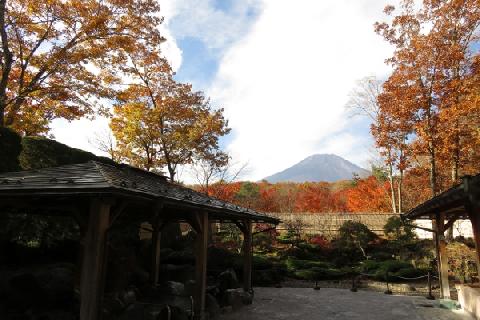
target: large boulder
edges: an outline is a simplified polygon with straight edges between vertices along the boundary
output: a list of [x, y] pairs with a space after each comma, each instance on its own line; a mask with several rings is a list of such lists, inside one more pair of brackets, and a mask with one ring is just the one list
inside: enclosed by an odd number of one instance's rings
[[45, 304], [45, 299], [46, 293], [40, 285], [36, 277], [32, 273], [24, 272], [15, 275], [9, 279], [5, 302], [6, 304], [6, 308], [12, 310], [25, 310]]
[[180, 296], [185, 296], [185, 287], [183, 283], [172, 281], [168, 281], [161, 284], [160, 287], [161, 292], [167, 295]]
[[72, 303], [74, 299], [74, 265], [65, 263], [63, 264], [59, 264], [46, 266], [34, 273], [39, 285], [45, 293], [45, 297], [49, 303], [59, 305], [66, 305]]
[[144, 319], [144, 313], [145, 306], [141, 304], [133, 304], [128, 307], [125, 310], [121, 315], [115, 318], [117, 320], [129, 320]]
[[219, 316], [221, 312], [221, 309], [216, 298], [212, 295], [210, 294], [206, 294], [206, 298], [205, 305], [206, 311], [209, 315], [209, 318], [213, 319]]
[[235, 310], [240, 308], [243, 304], [243, 299], [242, 297], [243, 293], [243, 289], [227, 289], [223, 295], [223, 301], [224, 305], [226, 305], [230, 306]]
[[232, 268], [230, 268], [225, 271], [221, 273], [220, 274], [217, 279], [217, 287], [219, 288], [220, 292], [224, 292], [229, 289], [233, 289], [238, 288], [239, 285], [237, 276], [235, 272]]
[[185, 265], [165, 264], [161, 264], [160, 269], [161, 270], [160, 275], [161, 280], [170, 280], [184, 283], [189, 280], [193, 280], [194, 276], [194, 266], [186, 264]]

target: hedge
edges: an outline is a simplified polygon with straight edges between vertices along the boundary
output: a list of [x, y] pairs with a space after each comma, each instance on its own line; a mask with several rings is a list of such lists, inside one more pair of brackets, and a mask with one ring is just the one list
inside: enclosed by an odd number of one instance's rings
[[110, 164], [114, 164], [114, 162], [108, 158], [96, 156], [95, 154], [82, 150], [70, 147], [59, 142], [42, 137], [24, 137], [22, 140], [22, 145], [23, 149], [19, 157], [20, 164], [22, 169], [25, 170], [37, 169], [71, 164], [84, 163], [93, 160]]
[[7, 172], [18, 171], [20, 170], [20, 166], [18, 158], [22, 150], [21, 137], [14, 131], [8, 128], [0, 127], [0, 172]]

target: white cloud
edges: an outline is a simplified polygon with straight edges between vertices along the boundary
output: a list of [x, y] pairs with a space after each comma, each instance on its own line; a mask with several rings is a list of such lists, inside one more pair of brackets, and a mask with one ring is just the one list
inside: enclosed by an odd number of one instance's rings
[[226, 4], [229, 10], [222, 10], [215, 7], [214, 0], [166, 0], [162, 2], [162, 8], [166, 9], [165, 14], [169, 16], [171, 20], [175, 17], [175, 28], [174, 33], [177, 38], [189, 37], [193, 37], [203, 41], [206, 46], [212, 49], [222, 49], [243, 34], [248, 27], [251, 17], [248, 13], [259, 9], [260, 2], [256, 0], [228, 1]]
[[168, 40], [162, 44], [161, 48], [164, 55], [171, 65], [173, 70], [176, 71], [180, 68], [182, 61], [182, 52], [172, 34], [170, 26], [172, 18], [177, 14], [177, 9], [174, 4], [174, 2], [166, 1], [161, 2], [160, 12], [164, 19], [163, 24], [159, 27], [162, 35]]
[[[357, 136], [341, 132], [347, 128], [349, 120], [345, 118], [344, 106], [348, 99], [348, 95], [358, 79], [371, 74], [383, 75], [389, 71], [383, 60], [390, 55], [391, 49], [373, 30], [373, 22], [383, 19], [382, 10], [387, 1], [360, 0], [294, 1], [264, 0], [262, 13], [247, 35], [228, 50], [222, 60], [217, 75], [209, 92], [214, 101], [220, 102], [226, 109], [226, 114], [235, 133], [234, 138], [228, 148], [237, 160], [248, 161], [252, 167], [250, 179], [258, 179], [283, 169], [314, 153], [321, 152], [333, 152], [362, 164], [369, 155], [367, 146], [363, 155], [356, 146], [365, 144], [365, 136]], [[319, 145], [319, 141], [325, 141], [325, 145]]]
[[[182, 63], [182, 52], [176, 41], [183, 37], [193, 37], [202, 41], [221, 59], [218, 72], [207, 93], [212, 97], [213, 104], [224, 106], [234, 132], [232, 141], [228, 146], [236, 161], [249, 163], [249, 173], [244, 177], [256, 180], [283, 169], [314, 153], [335, 153], [364, 166], [370, 155], [366, 129], [364, 135], [353, 133], [347, 129], [358, 124], [345, 117], [344, 108], [349, 93], [358, 79], [371, 74], [383, 76], [389, 72], [383, 61], [391, 54], [391, 49], [373, 30], [373, 22], [383, 19], [382, 9], [390, 0], [299, 0], [294, 2], [282, 0], [254, 0], [232, 1], [233, 7], [226, 11], [215, 9], [212, 0], [161, 0], [161, 10], [166, 19], [161, 31], [168, 40], [161, 48], [176, 71]], [[55, 121], [52, 132], [60, 142], [99, 153], [88, 142], [87, 138], [106, 127], [108, 120], [101, 118], [93, 122], [84, 119], [70, 123], [62, 120]], [[252, 9], [260, 12], [253, 24], [249, 13]]]

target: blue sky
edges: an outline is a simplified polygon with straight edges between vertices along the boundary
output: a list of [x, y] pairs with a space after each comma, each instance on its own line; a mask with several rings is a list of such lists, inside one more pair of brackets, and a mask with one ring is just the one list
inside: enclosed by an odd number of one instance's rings
[[[383, 62], [391, 53], [391, 49], [373, 30], [373, 22], [384, 19], [382, 8], [391, 1], [377, 0], [299, 0], [294, 2], [281, 0], [162, 0], [161, 5], [165, 19], [162, 29], [167, 40], [163, 51], [177, 72], [176, 79], [193, 84], [195, 89], [204, 91], [210, 97], [213, 106], [224, 107], [233, 132], [221, 142], [223, 146], [237, 162], [248, 162], [250, 170], [243, 178], [257, 180], [286, 168], [314, 153], [335, 153], [366, 168], [373, 156], [368, 120], [348, 118], [344, 107], [357, 79], [373, 75], [384, 78], [390, 70]], [[92, 124], [83, 120], [78, 122], [56, 121], [53, 132], [57, 139], [73, 146], [95, 151], [86, 141], [92, 136]], [[107, 129], [107, 121], [99, 118], [94, 126], [99, 131]]]

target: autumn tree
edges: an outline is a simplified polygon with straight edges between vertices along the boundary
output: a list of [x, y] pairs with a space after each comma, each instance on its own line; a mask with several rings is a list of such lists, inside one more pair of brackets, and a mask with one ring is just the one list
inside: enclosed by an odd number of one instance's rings
[[399, 14], [393, 15], [395, 8], [387, 5], [385, 12], [394, 17], [391, 23], [376, 23], [375, 30], [395, 47], [393, 56], [386, 61], [393, 66], [393, 72], [384, 85], [384, 91], [380, 97], [380, 111], [386, 120], [401, 120], [379, 129], [380, 133], [385, 136], [397, 135], [401, 137], [406, 133], [414, 138], [406, 144], [413, 157], [427, 157], [430, 177], [429, 182], [431, 194], [435, 195], [441, 187], [439, 177], [446, 169], [441, 163], [450, 163], [453, 181], [458, 178], [458, 168], [461, 163], [460, 159], [465, 159], [465, 151], [469, 149], [475, 141], [471, 136], [475, 130], [472, 131], [478, 121], [476, 117], [466, 117], [462, 110], [468, 110], [473, 115], [478, 114], [478, 104], [471, 100], [473, 91], [478, 96], [478, 87], [471, 87], [467, 79], [475, 78], [473, 64], [478, 53], [471, 49], [478, 38], [478, 30], [480, 15], [480, 9], [476, 0], [452, 1], [424, 1], [421, 8], [417, 9], [413, 0], [402, 0]]
[[[399, 118], [392, 118], [387, 116], [387, 113], [380, 111], [380, 104], [379, 99], [385, 99], [386, 94], [383, 94], [383, 82], [373, 76], [362, 78], [358, 81], [357, 85], [350, 94], [350, 99], [346, 106], [352, 115], [365, 116], [371, 121], [371, 131], [375, 139], [380, 154], [384, 160], [387, 167], [388, 178], [390, 186], [390, 196], [392, 211], [393, 213], [402, 212], [402, 192], [403, 172], [406, 168], [407, 160], [404, 143], [407, 138], [408, 130], [398, 131], [394, 131], [390, 128]], [[395, 180], [395, 174], [397, 170], [399, 174]]]
[[0, 126], [8, 126], [25, 135], [46, 134], [51, 119], [60, 118], [71, 120], [87, 115], [91, 116], [101, 109], [99, 102], [101, 98], [111, 98], [113, 94], [112, 86], [120, 81], [117, 72], [121, 66], [126, 65], [126, 53], [138, 50], [146, 45], [157, 46], [164, 40], [157, 29], [162, 20], [159, 15], [160, 8], [158, 1], [150, 0], [101, 1], [55, 0], [44, 1], [24, 0], [0, 0], [0, 36], [1, 40], [0, 59]]
[[207, 154], [207, 157], [195, 159], [193, 164], [191, 167], [191, 172], [196, 181], [199, 190], [209, 196], [212, 183], [223, 184], [228, 184], [237, 180], [237, 179], [247, 167], [247, 163], [241, 164], [235, 163], [229, 155], [222, 151], [218, 150], [211, 154]]
[[117, 147], [122, 159], [147, 170], [166, 168], [171, 180], [174, 181], [178, 166], [192, 163], [196, 159], [201, 159], [221, 162], [225, 156], [219, 151], [218, 138], [229, 133], [228, 122], [223, 115], [223, 109], [213, 109], [208, 100], [202, 92], [193, 91], [191, 85], [179, 83], [173, 80], [173, 73], [167, 61], [163, 58], [157, 47], [151, 47], [146, 50], [139, 50], [128, 54], [128, 64], [122, 68], [123, 73], [131, 80], [127, 87], [118, 93], [111, 123], [111, 127], [117, 142]]
[[107, 129], [102, 131], [96, 132], [93, 137], [89, 138], [88, 141], [91, 145], [100, 151], [104, 153], [108, 154], [111, 160], [117, 162], [120, 160], [117, 151], [116, 142], [114, 137], [111, 131]]
[[347, 199], [347, 207], [349, 212], [365, 213], [366, 212], [388, 212], [389, 207], [388, 200], [388, 189], [374, 177], [371, 176], [367, 178], [359, 180], [356, 186], [347, 190], [346, 189]]

